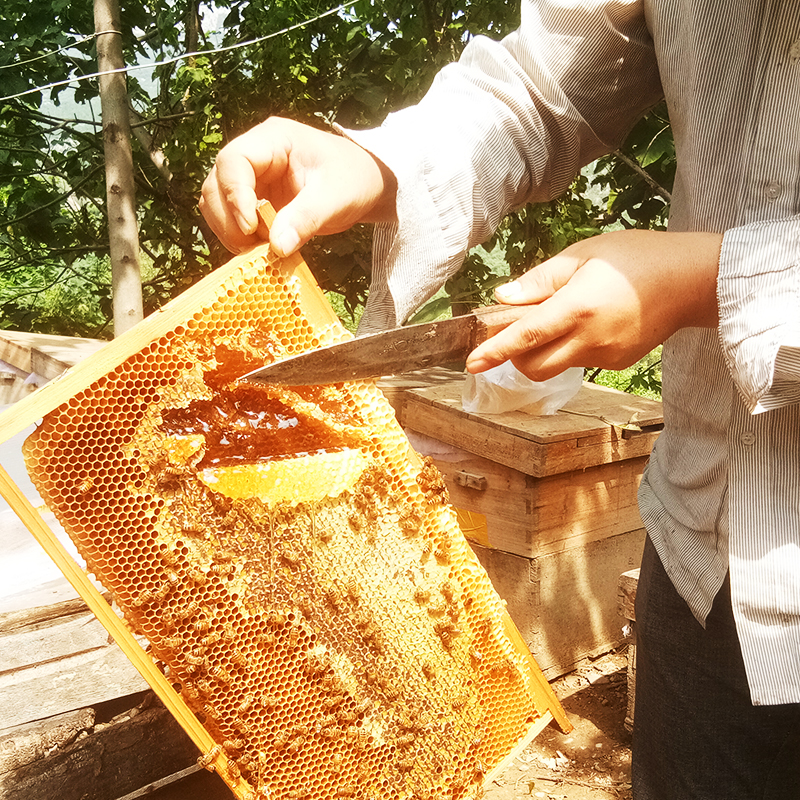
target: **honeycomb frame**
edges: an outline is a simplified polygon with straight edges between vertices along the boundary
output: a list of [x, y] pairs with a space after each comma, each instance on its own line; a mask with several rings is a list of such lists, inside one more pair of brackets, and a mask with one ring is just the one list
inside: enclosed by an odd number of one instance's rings
[[[236, 258], [107, 346], [0, 417], [0, 442], [42, 419], [23, 447], [29, 472], [42, 497], [69, 534], [88, 566], [83, 570], [68, 554], [1, 467], [0, 490], [201, 751], [200, 764], [217, 771], [240, 800], [464, 798], [481, 796], [482, 786], [553, 719], [565, 732], [571, 725], [458, 527], [439, 474], [412, 451], [385, 398], [371, 381], [324, 387], [256, 387], [234, 380], [253, 368], [348, 336], [299, 255], [275, 261], [266, 244]], [[110, 592], [124, 618], [120, 618], [93, 585], [91, 574]], [[143, 651], [133, 633], [144, 634], [150, 645]]]

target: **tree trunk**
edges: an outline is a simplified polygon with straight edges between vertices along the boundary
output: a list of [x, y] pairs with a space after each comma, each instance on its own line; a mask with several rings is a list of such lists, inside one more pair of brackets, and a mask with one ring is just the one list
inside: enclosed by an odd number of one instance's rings
[[[119, 335], [143, 319], [143, 309], [135, 199], [126, 78], [124, 71], [99, 77], [106, 173], [107, 208], [112, 278], [112, 291], [115, 335]], [[96, 39], [99, 72], [124, 68], [121, 42], [118, 0], [94, 0], [95, 31], [101, 34]]]

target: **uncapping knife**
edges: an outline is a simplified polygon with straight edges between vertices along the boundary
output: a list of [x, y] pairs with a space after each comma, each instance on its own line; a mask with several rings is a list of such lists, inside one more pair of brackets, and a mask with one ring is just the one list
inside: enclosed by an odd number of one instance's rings
[[521, 317], [530, 309], [526, 306], [495, 305], [476, 309], [467, 314], [449, 319], [405, 326], [363, 336], [291, 357], [243, 375], [240, 379], [254, 382], [299, 386], [335, 383], [393, 375], [464, 359], [478, 345]]

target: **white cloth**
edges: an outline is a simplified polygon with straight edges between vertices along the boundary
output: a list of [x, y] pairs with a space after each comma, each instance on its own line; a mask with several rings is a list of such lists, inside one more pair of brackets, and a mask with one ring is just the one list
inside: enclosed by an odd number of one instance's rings
[[640, 493], [641, 513], [669, 575], [697, 618], [703, 621], [729, 567], [733, 604], [753, 701], [757, 704], [800, 702], [800, 156], [800, 2], [788, 0], [523, 0], [521, 28], [500, 43], [479, 37], [469, 43], [459, 63], [444, 69], [420, 105], [391, 115], [380, 129], [346, 133], [381, 159], [398, 177], [398, 224], [377, 227], [374, 272], [365, 331], [401, 323], [459, 267], [468, 248], [486, 239], [509, 209], [558, 195], [583, 165], [618, 146], [638, 117], [663, 96], [667, 101], [679, 158], [669, 229], [724, 232], [718, 283], [719, 329], [682, 329], [664, 345], [664, 431], [656, 444]]

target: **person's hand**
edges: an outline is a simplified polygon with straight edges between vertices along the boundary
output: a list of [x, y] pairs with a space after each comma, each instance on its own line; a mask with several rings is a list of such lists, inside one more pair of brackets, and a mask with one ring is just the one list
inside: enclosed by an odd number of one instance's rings
[[313, 128], [290, 120], [274, 117], [258, 125], [229, 143], [218, 154], [215, 165], [203, 185], [200, 210], [225, 247], [235, 252], [251, 247], [260, 241], [256, 203], [262, 199], [269, 199], [278, 211], [270, 232], [270, 241], [278, 256], [288, 256], [315, 235], [340, 232], [359, 222], [389, 220], [393, 218], [396, 187], [392, 173], [368, 152], [347, 138]]
[[532, 306], [525, 316], [476, 348], [467, 359], [467, 369], [473, 373], [481, 372], [510, 359], [517, 368], [533, 380], [545, 380], [572, 366], [622, 369], [634, 363], [682, 327], [714, 327], [717, 323], [716, 283], [722, 235], [710, 233], [672, 233], [632, 230], [610, 233], [578, 242], [495, 292], [501, 303]]

